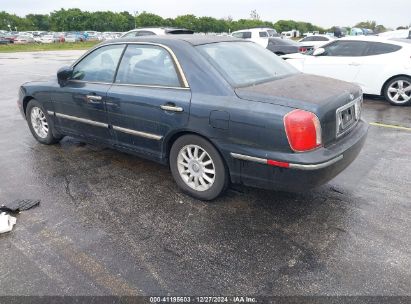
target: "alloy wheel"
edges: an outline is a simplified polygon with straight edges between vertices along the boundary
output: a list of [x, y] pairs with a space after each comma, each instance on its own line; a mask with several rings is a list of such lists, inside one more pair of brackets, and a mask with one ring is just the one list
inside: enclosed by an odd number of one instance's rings
[[209, 154], [201, 147], [197, 145], [185, 145], [179, 152], [177, 159], [177, 166], [180, 176], [185, 183], [191, 188], [197, 191], [205, 191], [211, 188], [215, 181], [216, 173], [215, 166], [213, 161]]
[[399, 104], [403, 104], [409, 102], [411, 99], [411, 84], [408, 80], [401, 80], [394, 81], [388, 88], [388, 98], [394, 103]]
[[31, 123], [34, 130], [37, 136], [43, 139], [47, 137], [49, 130], [49, 126], [45, 115], [42, 110], [38, 107], [33, 107], [30, 114], [31, 116]]

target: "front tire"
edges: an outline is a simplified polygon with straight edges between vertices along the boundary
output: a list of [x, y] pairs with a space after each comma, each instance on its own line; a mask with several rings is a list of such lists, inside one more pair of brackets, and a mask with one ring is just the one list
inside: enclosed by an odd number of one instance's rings
[[31, 132], [35, 139], [39, 142], [43, 144], [49, 145], [54, 144], [60, 141], [61, 137], [54, 137], [52, 129], [52, 123], [47, 113], [39, 102], [33, 99], [28, 103], [26, 110], [26, 119]]
[[228, 184], [228, 176], [227, 169], [222, 158], [219, 153], [211, 143], [204, 138], [194, 135], [184, 135], [177, 139], [172, 146], [169, 159], [171, 172], [177, 184], [183, 191], [196, 198], [202, 200], [212, 200], [219, 196], [226, 188]]
[[402, 106], [411, 104], [411, 78], [406, 76], [399, 76], [392, 79], [385, 84], [383, 92], [385, 97], [391, 104], [396, 105]]

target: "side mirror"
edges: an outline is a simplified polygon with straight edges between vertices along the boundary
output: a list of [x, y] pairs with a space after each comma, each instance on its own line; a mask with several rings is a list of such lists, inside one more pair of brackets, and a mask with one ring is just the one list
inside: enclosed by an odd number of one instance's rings
[[325, 54], [325, 49], [323, 48], [318, 48], [314, 50], [313, 55], [314, 56], [320, 56]]
[[68, 80], [72, 77], [73, 73], [73, 68], [71, 67], [63, 67], [58, 70], [57, 75], [58, 83], [62, 86], [64, 86]]

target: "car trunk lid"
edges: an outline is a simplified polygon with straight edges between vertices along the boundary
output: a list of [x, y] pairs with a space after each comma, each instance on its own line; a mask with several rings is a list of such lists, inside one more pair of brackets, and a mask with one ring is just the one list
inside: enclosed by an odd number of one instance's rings
[[322, 130], [323, 142], [325, 146], [334, 143], [341, 135], [337, 123], [345, 123], [344, 135], [349, 133], [348, 127], [350, 126], [350, 114], [354, 115], [354, 119], [356, 119], [351, 106], [347, 107], [352, 102], [362, 97], [359, 87], [350, 83], [324, 77], [299, 73], [287, 77], [264, 83], [246, 87], [238, 88], [235, 90], [238, 97], [245, 100], [274, 104], [309, 111], [315, 113], [321, 122]]

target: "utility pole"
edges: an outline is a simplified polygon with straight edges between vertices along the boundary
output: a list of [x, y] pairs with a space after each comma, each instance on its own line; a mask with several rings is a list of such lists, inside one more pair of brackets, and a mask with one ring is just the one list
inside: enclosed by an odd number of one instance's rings
[[137, 20], [136, 19], [138, 15], [138, 11], [134, 11], [134, 19], [135, 23], [134, 21], [135, 25], [134, 28], [137, 28]]

